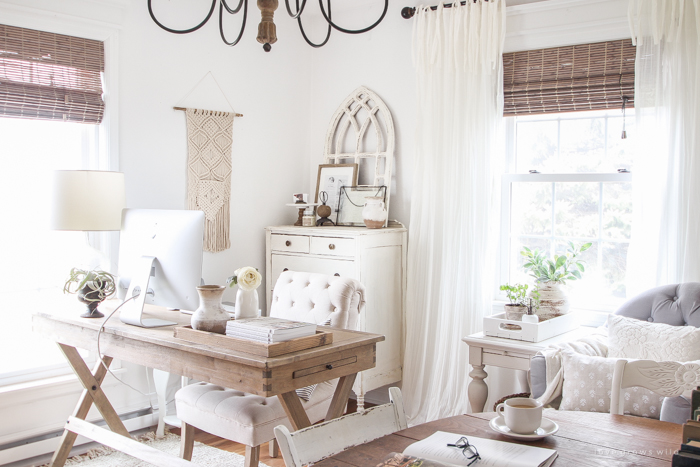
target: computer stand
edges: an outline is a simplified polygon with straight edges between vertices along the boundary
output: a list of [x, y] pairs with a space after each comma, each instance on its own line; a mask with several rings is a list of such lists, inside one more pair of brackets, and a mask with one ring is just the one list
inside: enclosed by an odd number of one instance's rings
[[175, 325], [176, 322], [152, 318], [143, 318], [143, 309], [148, 291], [148, 286], [150, 278], [153, 274], [154, 263], [157, 258], [150, 256], [142, 256], [139, 261], [139, 265], [137, 271], [132, 278], [127, 293], [126, 298], [137, 296], [133, 300], [125, 304], [123, 309], [120, 313], [120, 317], [121, 321], [127, 324], [148, 328]]

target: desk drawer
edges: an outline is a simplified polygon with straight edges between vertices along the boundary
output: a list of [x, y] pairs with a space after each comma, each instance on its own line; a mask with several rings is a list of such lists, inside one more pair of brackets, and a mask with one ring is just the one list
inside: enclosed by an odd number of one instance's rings
[[317, 237], [311, 237], [310, 248], [310, 252], [313, 254], [339, 256], [355, 256], [355, 239], [349, 238]]
[[272, 234], [270, 237], [271, 249], [275, 251], [279, 251], [299, 253], [309, 253], [310, 249], [309, 236], [286, 235], [280, 234]]

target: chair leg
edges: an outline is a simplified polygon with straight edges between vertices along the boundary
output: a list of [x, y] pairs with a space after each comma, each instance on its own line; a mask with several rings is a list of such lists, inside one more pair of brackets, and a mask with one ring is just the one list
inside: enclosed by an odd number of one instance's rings
[[194, 426], [182, 422], [181, 427], [180, 457], [186, 460], [191, 461], [193, 452], [194, 438]]
[[246, 445], [245, 452], [245, 458], [244, 467], [258, 467], [260, 454], [260, 445], [256, 446], [250, 446]]
[[273, 458], [277, 458], [279, 455], [279, 448], [276, 439], [272, 439], [269, 443], [269, 457]]

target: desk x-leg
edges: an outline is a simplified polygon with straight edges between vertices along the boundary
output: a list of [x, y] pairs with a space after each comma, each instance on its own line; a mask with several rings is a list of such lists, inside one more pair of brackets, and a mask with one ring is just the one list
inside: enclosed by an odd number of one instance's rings
[[[93, 403], [98, 409], [112, 431], [130, 438], [129, 433], [101, 388], [102, 383], [107, 373], [107, 366], [111, 364], [112, 357], [104, 356], [105, 366], [98, 360], [92, 373], [75, 347], [58, 343], [60, 348], [84, 388], [77, 405], [72, 415], [76, 419], [85, 420]], [[54, 452], [50, 467], [62, 467], [70, 453], [77, 436], [74, 432], [64, 429], [59, 448]]]

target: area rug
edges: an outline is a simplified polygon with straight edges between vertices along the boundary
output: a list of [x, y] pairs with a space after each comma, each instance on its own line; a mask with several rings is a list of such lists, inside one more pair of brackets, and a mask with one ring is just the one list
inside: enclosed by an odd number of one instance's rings
[[[152, 467], [152, 465], [105, 446], [102, 446], [91, 450], [83, 455], [70, 458], [64, 465], [68, 466], [91, 467]], [[244, 457], [235, 453], [229, 452], [195, 442], [192, 461], [198, 465], [210, 467], [244, 467]], [[151, 432], [138, 437], [138, 441], [161, 451], [178, 456], [179, 452], [180, 437], [172, 433], [166, 433], [165, 437], [157, 439], [155, 433]], [[261, 462], [258, 467], [270, 467]]]

